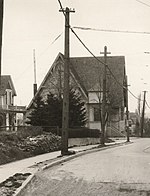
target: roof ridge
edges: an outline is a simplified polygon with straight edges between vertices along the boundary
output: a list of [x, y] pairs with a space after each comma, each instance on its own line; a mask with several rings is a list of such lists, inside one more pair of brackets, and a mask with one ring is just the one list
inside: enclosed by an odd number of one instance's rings
[[[70, 57], [70, 59], [77, 58], [94, 58], [96, 57], [90, 56], [82, 56], [78, 57], [74, 56], [75, 57]], [[118, 56], [114, 55], [116, 56], [110, 55], [112, 56], [107, 56], [107, 58], [114, 57], [120, 57], [125, 58], [125, 56], [123, 55], [118, 55], [120, 56], [116, 55]], [[95, 56], [98, 58], [104, 58], [104, 56]]]

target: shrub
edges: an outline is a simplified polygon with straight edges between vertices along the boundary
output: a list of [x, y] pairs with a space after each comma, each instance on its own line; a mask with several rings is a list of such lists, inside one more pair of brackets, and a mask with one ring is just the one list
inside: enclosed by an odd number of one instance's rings
[[[91, 129], [83, 127], [78, 127], [80, 128], [69, 128], [68, 135], [69, 138], [84, 138], [88, 137], [95, 138], [99, 138], [100, 136], [100, 131], [97, 129]], [[62, 129], [58, 129], [57, 127], [44, 127], [44, 131], [53, 133], [53, 134], [61, 136], [62, 132]]]
[[26, 138], [30, 136], [35, 136], [43, 134], [43, 128], [40, 126], [22, 126], [18, 127], [17, 133], [16, 131], [18, 137], [21, 138]]
[[0, 142], [6, 143], [9, 142], [13, 142], [11, 141], [16, 142], [19, 140], [15, 132], [0, 132]]
[[[19, 130], [18, 132], [6, 132], [0, 133], [0, 164], [4, 164], [13, 161], [18, 160], [40, 154], [54, 151], [59, 150], [60, 150], [61, 146], [61, 138], [51, 133], [44, 133], [41, 128], [34, 127], [35, 132], [31, 132], [33, 127], [29, 127], [32, 128], [28, 130], [26, 126], [26, 129]], [[39, 134], [40, 132], [40, 135], [36, 135]], [[38, 130], [37, 132], [35, 131]]]
[[56, 135], [60, 135], [59, 136], [61, 135], [59, 127], [55, 126], [44, 126], [43, 129], [44, 132], [47, 132], [52, 133]]
[[48, 134], [44, 134], [39, 136], [33, 137], [29, 137], [25, 139], [23, 145], [20, 147], [25, 151], [30, 152], [30, 154], [34, 155], [43, 154], [41, 153], [46, 153], [58, 150], [60, 150], [61, 144], [61, 139], [60, 137], [55, 135], [51, 133], [46, 133]]
[[94, 129], [84, 128], [77, 128], [73, 129], [69, 129], [69, 134], [68, 132], [69, 138], [88, 138], [86, 137], [94, 138], [98, 138], [100, 137], [100, 133], [98, 129]]

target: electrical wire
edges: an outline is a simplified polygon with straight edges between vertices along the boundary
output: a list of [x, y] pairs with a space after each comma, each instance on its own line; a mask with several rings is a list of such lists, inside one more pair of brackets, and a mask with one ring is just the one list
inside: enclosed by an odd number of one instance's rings
[[66, 13], [64, 12], [62, 4], [60, 0], [58, 0], [60, 7], [65, 17], [66, 20]]
[[[115, 76], [108, 66], [108, 65], [103, 62], [96, 57], [91, 51], [84, 43], [73, 29], [69, 24], [67, 20], [67, 22], [69, 27], [72, 32], [80, 42], [86, 49], [97, 61], [106, 66], [107, 66], [107, 67], [110, 72], [110, 73], [118, 84], [119, 86], [126, 90], [128, 90], [128, 91], [132, 96], [138, 100], [140, 99], [132, 93], [126, 86], [124, 86], [121, 84], [120, 83], [116, 78]], [[58, 0], [60, 7], [65, 17], [66, 20], [66, 15], [61, 2], [62, 1]], [[142, 101], [144, 100], [139, 100]], [[149, 33], [150, 35], [150, 32]]]
[[134, 0], [146, 6], [150, 7], [150, 5], [143, 2], [139, 0]]
[[63, 32], [59, 34], [50, 44], [50, 45], [47, 46], [45, 50], [44, 49], [42, 53], [41, 51], [40, 57], [41, 56], [48, 50], [48, 48], [52, 45], [62, 36]]
[[143, 102], [143, 100], [138, 98], [139, 97], [135, 96], [128, 88], [128, 92], [136, 99]]
[[60, 38], [63, 33], [63, 32], [57, 36], [54, 40], [55, 41], [51, 41], [53, 42], [49, 45], [52, 45]]
[[146, 100], [145, 101], [147, 106], [150, 110], [150, 107]]
[[[120, 84], [110, 69], [107, 64], [106, 64], [102, 61], [97, 58], [92, 52], [83, 42], [79, 37], [75, 31], [74, 32], [73, 28], [70, 28], [72, 27], [68, 24], [70, 29], [72, 32], [80, 42], [92, 56], [99, 62], [106, 66], [107, 66], [107, 67], [111, 74], [119, 85], [123, 88], [127, 88], [124, 86], [121, 85], [123, 84]], [[65, 17], [66, 17], [66, 15], [64, 11], [61, 3], [60, 0], [58, 0], [62, 11]]]
[[[40, 57], [47, 51], [50, 46], [51, 46], [62, 36], [63, 32], [59, 34], [50, 44], [51, 45], [49, 45], [43, 50], [39, 56]], [[22, 76], [32, 65], [27, 66], [24, 70], [24, 71], [21, 72], [23, 73], [20, 73], [18, 77], [15, 79], [17, 80], [21, 78]]]
[[100, 29], [88, 27], [83, 27], [75, 26], [71, 28], [75, 29], [84, 30], [91, 31], [95, 31], [110, 32], [121, 33], [125, 33], [140, 34], [150, 34], [150, 32], [145, 32], [135, 31], [121, 30], [116, 30], [104, 29]]

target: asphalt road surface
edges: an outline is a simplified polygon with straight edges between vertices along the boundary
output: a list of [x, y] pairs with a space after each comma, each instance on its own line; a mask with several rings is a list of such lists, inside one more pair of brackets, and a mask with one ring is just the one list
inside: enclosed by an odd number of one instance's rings
[[41, 172], [37, 173], [36, 178], [27, 188], [23, 194], [22, 192], [22, 196], [150, 196], [150, 139], [148, 138], [133, 140], [133, 143], [126, 145], [115, 147], [85, 155], [64, 163], [60, 165], [46, 170]]

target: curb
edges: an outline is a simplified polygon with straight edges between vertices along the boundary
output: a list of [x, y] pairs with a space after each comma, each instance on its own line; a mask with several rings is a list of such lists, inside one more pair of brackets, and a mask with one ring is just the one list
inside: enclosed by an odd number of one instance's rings
[[100, 147], [99, 149], [99, 147], [95, 147], [90, 149], [84, 150], [80, 152], [77, 152], [77, 154], [67, 156], [67, 155], [63, 157], [62, 158], [61, 160], [57, 160], [49, 164], [46, 164], [48, 165], [42, 167], [42, 170], [44, 170], [54, 166], [56, 166], [65, 162], [69, 161], [78, 157], [81, 156], [95, 152], [96, 152], [108, 149], [114, 147], [126, 145], [133, 143], [134, 142], [127, 142], [129, 143], [125, 142], [121, 142], [123, 143], [109, 145], [109, 146]]
[[[96, 152], [108, 149], [114, 147], [116, 147], [126, 145], [134, 143], [132, 142], [124, 142], [120, 143], [116, 144], [117, 143], [108, 146], [100, 147], [101, 148], [97, 147], [94, 147], [90, 149], [82, 150], [84, 151], [77, 152], [77, 154], [61, 157], [60, 160], [57, 160], [51, 163], [46, 165], [46, 166], [41, 167], [41, 170], [45, 170], [52, 167], [56, 166], [65, 162], [69, 161], [78, 157], [81, 156], [95, 152]], [[23, 191], [27, 186], [28, 185], [35, 179], [35, 174], [38, 170], [37, 168], [37, 171], [29, 176], [23, 183], [16, 191], [13, 196], [21, 196], [21, 194]]]

